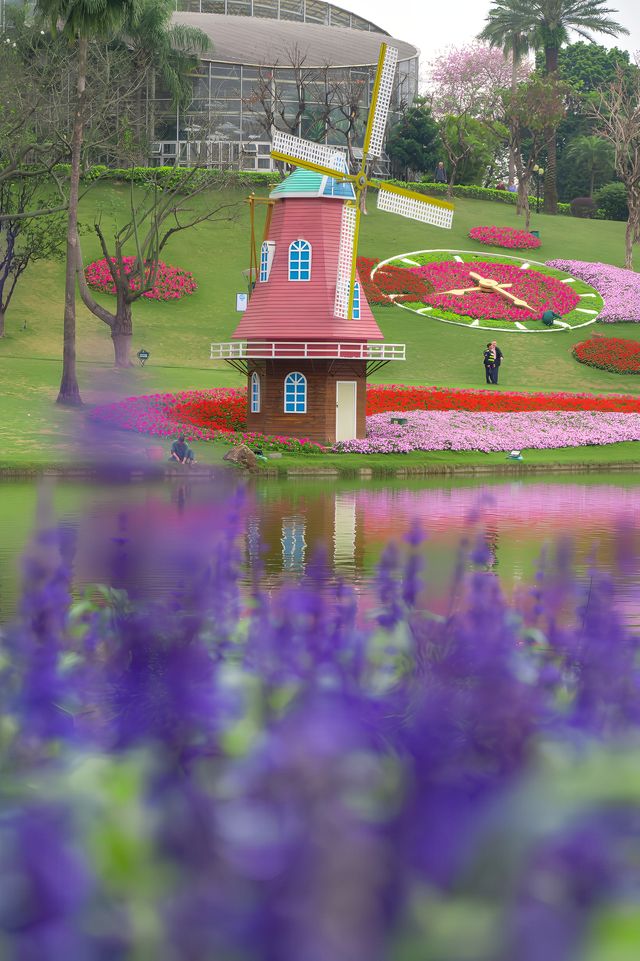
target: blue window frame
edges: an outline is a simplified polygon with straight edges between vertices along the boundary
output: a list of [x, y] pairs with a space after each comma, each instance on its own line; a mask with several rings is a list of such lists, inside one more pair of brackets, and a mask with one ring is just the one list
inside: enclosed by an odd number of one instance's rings
[[284, 413], [306, 413], [307, 405], [307, 381], [305, 376], [298, 372], [291, 372], [286, 376], [284, 384]]
[[289, 281], [309, 281], [311, 272], [311, 246], [309, 242], [300, 239], [292, 242], [289, 248]]
[[352, 319], [359, 320], [360, 318], [360, 285], [357, 280], [354, 284], [353, 306], [352, 309]]
[[261, 389], [260, 378], [256, 371], [251, 374], [251, 412], [256, 413], [260, 412], [261, 394]]
[[267, 241], [263, 242], [261, 247], [260, 268], [260, 272], [259, 276], [260, 282], [266, 282], [268, 278], [268, 273], [269, 247]]

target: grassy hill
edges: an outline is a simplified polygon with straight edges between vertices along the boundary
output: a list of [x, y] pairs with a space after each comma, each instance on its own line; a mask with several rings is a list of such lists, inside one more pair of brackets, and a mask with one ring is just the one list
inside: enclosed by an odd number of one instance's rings
[[[249, 265], [248, 209], [244, 191], [211, 192], [196, 201], [203, 207], [234, 203], [232, 223], [206, 223], [172, 238], [165, 252], [166, 261], [193, 271], [200, 286], [196, 294], [176, 303], [137, 302], [134, 306], [134, 351], [143, 346], [152, 354], [146, 367], [129, 372], [113, 371], [109, 329], [78, 304], [78, 358], [81, 389], [86, 402], [97, 402], [109, 395], [241, 384], [240, 375], [223, 365], [213, 365], [208, 359], [210, 341], [228, 340], [239, 319], [235, 309], [235, 292], [245, 289], [241, 271]], [[68, 455], [77, 414], [53, 407], [60, 375], [64, 274], [62, 261], [33, 264], [21, 282], [8, 315], [6, 337], [0, 341], [4, 422], [12, 456], [41, 463], [50, 459], [53, 445], [57, 459]], [[383, 382], [471, 386], [483, 385], [482, 350], [488, 334], [444, 324], [391, 307], [375, 310], [386, 340], [407, 343], [407, 362], [387, 365], [372, 379]], [[595, 328], [546, 334], [506, 334], [499, 339], [506, 359], [500, 378], [504, 388], [640, 392], [640, 378], [618, 376], [576, 364], [570, 348]], [[513, 207], [483, 201], [457, 200], [453, 229], [448, 232], [377, 211], [373, 197], [361, 231], [360, 254], [383, 259], [404, 252], [431, 248], [484, 249], [466, 236], [470, 227], [482, 224], [523, 226]], [[624, 224], [539, 215], [532, 217], [532, 227], [540, 230], [542, 243], [534, 259], [567, 258], [622, 263]], [[129, 188], [97, 184], [83, 200], [80, 219], [88, 226], [82, 242], [85, 263], [101, 255], [92, 224], [98, 215], [107, 237], [126, 216]], [[616, 325], [615, 334], [640, 340], [640, 324]], [[103, 302], [114, 304], [106, 294]]]

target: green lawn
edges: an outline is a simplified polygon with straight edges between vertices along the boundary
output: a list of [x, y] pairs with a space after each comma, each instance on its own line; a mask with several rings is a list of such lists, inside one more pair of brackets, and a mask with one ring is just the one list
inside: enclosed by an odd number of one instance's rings
[[[80, 388], [87, 403], [97, 403], [114, 396], [243, 383], [239, 374], [222, 364], [213, 365], [208, 359], [210, 341], [229, 339], [238, 320], [234, 295], [245, 288], [241, 271], [248, 266], [248, 211], [243, 190], [222, 194], [213, 192], [197, 200], [202, 206], [237, 201], [234, 223], [205, 223], [172, 239], [164, 255], [169, 262], [193, 271], [200, 285], [196, 294], [176, 303], [140, 302], [134, 306], [134, 351], [143, 346], [152, 354], [145, 368], [124, 372], [112, 369], [112, 351], [108, 328], [78, 304], [78, 351]], [[4, 444], [0, 465], [44, 464], [75, 459], [79, 451], [74, 441], [83, 415], [54, 405], [60, 374], [64, 269], [62, 262], [34, 264], [21, 281], [7, 316], [7, 334], [0, 344]], [[375, 311], [387, 341], [407, 343], [407, 361], [390, 364], [373, 377], [372, 381], [470, 387], [483, 385], [482, 350], [487, 333], [451, 326], [392, 307]], [[505, 333], [500, 342], [505, 358], [500, 385], [506, 389], [640, 392], [640, 377], [621, 377], [575, 363], [570, 347], [598, 327], [548, 334]], [[471, 226], [483, 224], [523, 226], [512, 207], [488, 202], [457, 199], [453, 230], [447, 232], [377, 211], [373, 198], [361, 231], [360, 254], [382, 259], [406, 252], [438, 248], [484, 250], [466, 236]], [[535, 254], [539, 261], [557, 257], [622, 263], [624, 224], [557, 217], [533, 216], [532, 227], [540, 229], [543, 245]], [[84, 199], [80, 218], [90, 226], [98, 211], [107, 235], [111, 224], [126, 215], [128, 188], [99, 184]], [[93, 231], [82, 237], [85, 263], [101, 255]], [[598, 328], [640, 340], [640, 324]], [[103, 302], [114, 304], [106, 294]]]

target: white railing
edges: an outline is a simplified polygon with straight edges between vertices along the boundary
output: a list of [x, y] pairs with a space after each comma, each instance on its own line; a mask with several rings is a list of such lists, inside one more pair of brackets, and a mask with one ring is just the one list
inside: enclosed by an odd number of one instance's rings
[[210, 355], [211, 360], [252, 359], [353, 359], [370, 361], [379, 360], [405, 360], [406, 344], [401, 344], [329, 341], [325, 342], [313, 341], [309, 342], [295, 341], [236, 341], [224, 343], [212, 343]]

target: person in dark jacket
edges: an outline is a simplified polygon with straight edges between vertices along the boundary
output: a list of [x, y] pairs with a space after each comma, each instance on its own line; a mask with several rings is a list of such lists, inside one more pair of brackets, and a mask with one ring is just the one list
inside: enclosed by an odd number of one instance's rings
[[193, 452], [186, 442], [184, 434], [180, 434], [177, 441], [172, 444], [170, 456], [170, 460], [174, 460], [182, 464], [186, 464], [190, 467], [195, 461], [194, 454]]
[[498, 384], [499, 369], [504, 355], [498, 346], [496, 341], [494, 341], [490, 344], [495, 356], [495, 360], [492, 373], [492, 383]]
[[484, 352], [484, 362], [486, 381], [487, 384], [494, 384], [493, 375], [495, 367], [496, 356], [491, 343], [488, 343]]
[[439, 161], [434, 172], [434, 179], [436, 183], [447, 183], [447, 176], [443, 161]]

